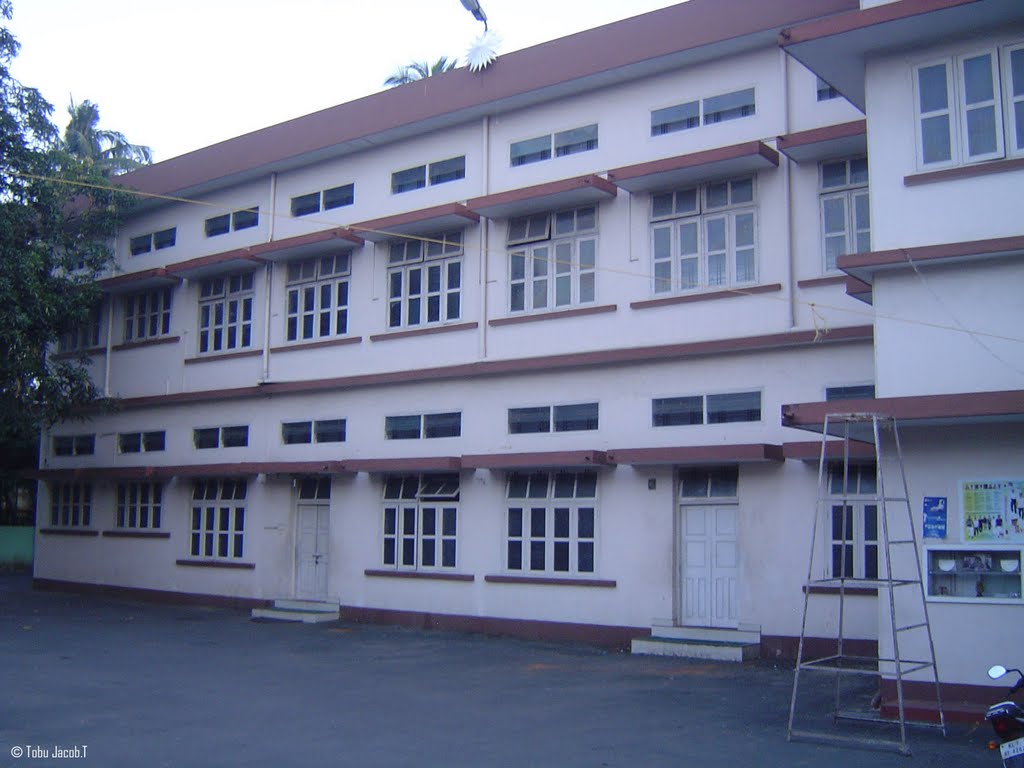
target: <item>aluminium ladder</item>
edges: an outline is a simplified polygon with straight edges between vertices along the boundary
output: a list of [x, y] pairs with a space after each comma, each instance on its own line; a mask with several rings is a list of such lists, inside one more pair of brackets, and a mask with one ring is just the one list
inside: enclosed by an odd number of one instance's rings
[[[787, 738], [909, 753], [904, 685], [909, 675], [926, 676], [934, 683], [937, 723], [912, 723], [946, 730], [933, 640], [929, 624], [920, 559], [897, 428], [894, 418], [874, 413], [838, 413], [825, 416], [819, 465], [818, 500], [813, 524], [810, 563], [804, 591], [804, 608], [792, 693]], [[846, 653], [853, 640], [845, 636], [846, 601], [865, 590], [876, 590], [879, 599], [887, 601], [888, 614], [878, 607], [878, 656], [859, 656]], [[830, 727], [803, 729], [794, 728], [802, 673], [823, 672], [835, 675]], [[844, 677], [861, 675], [895, 682], [897, 719], [885, 718], [871, 708], [844, 709], [841, 685]], [[854, 725], [851, 733], [840, 733], [839, 721], [884, 724], [898, 728], [898, 739], [877, 737]], [[827, 634], [820, 627], [835, 627], [834, 637], [825, 635], [830, 649], [812, 659], [807, 642], [810, 621], [814, 619], [819, 636]], [[830, 492], [829, 447], [841, 446], [842, 485], [838, 493]], [[872, 450], [875, 461], [875, 483], [865, 482], [856, 463], [851, 466], [851, 448], [860, 455]], [[859, 535], [851, 501], [876, 510], [875, 526], [869, 525], [866, 514]], [[859, 551], [866, 560], [860, 569], [850, 559]], [[874, 544], [877, 565], [870, 565], [866, 554]], [[822, 606], [835, 612], [816, 613]], [[831, 530], [820, 530], [831, 523]]]

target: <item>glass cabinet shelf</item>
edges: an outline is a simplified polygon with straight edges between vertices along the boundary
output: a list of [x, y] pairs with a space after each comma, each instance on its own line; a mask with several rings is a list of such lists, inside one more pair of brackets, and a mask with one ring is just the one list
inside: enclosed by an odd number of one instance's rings
[[929, 600], [969, 602], [1021, 602], [1022, 588], [1022, 553], [1020, 547], [981, 547], [969, 545], [960, 547], [926, 547], [925, 552], [925, 575], [927, 587], [926, 592]]

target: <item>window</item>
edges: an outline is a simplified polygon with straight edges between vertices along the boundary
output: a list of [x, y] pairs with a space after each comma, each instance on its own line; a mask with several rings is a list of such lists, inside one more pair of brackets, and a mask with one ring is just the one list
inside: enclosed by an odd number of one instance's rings
[[651, 136], [659, 136], [740, 118], [755, 115], [755, 90], [751, 88], [691, 101], [651, 111]]
[[230, 232], [259, 226], [259, 206], [250, 208], [239, 210], [228, 214], [224, 214], [206, 219], [204, 226], [206, 237], [212, 237], [226, 234]]
[[510, 166], [515, 167], [548, 160], [553, 157], [560, 157], [598, 149], [598, 124], [589, 125], [515, 142], [510, 145]]
[[286, 290], [287, 294], [286, 336], [288, 341], [319, 339], [347, 334], [348, 328], [349, 281], [351, 252], [346, 252], [300, 261], [290, 262], [287, 266]]
[[51, 492], [50, 505], [50, 524], [55, 527], [89, 527], [91, 520], [92, 494], [92, 485], [88, 483], [53, 483], [50, 487]]
[[595, 572], [597, 473], [592, 471], [561, 471], [557, 472], [511, 473], [508, 477], [507, 488], [508, 510], [507, 519], [506, 568], [510, 571], [555, 575], [590, 574]]
[[457, 564], [457, 525], [460, 482], [457, 474], [389, 476], [385, 479], [383, 493], [383, 544], [382, 561], [385, 566], [408, 570], [454, 569]]
[[428, 181], [431, 186], [465, 178], [465, 156], [459, 156], [394, 172], [392, 176], [391, 190], [393, 194], [397, 194], [424, 188], [428, 185]]
[[875, 396], [875, 388], [873, 384], [863, 384], [859, 385], [849, 385], [829, 387], [825, 388], [825, 401], [838, 401], [854, 399], [873, 399]]
[[916, 118], [918, 123], [918, 162], [923, 169], [984, 161], [1024, 153], [1024, 45], [1016, 44], [999, 50], [991, 49], [970, 52], [917, 67], [914, 72]]
[[120, 453], [129, 453], [165, 451], [165, 431], [151, 431], [148, 432], [119, 433], [117, 437], [118, 441], [118, 449]]
[[526, 434], [537, 433], [598, 430], [599, 424], [599, 403], [583, 403], [577, 404], [508, 409], [509, 434]]
[[391, 440], [452, 437], [457, 437], [461, 435], [461, 412], [449, 412], [432, 414], [396, 416], [386, 416], [385, 421], [385, 438]]
[[162, 490], [161, 483], [132, 482], [134, 483], [118, 483], [117, 491], [116, 527], [121, 528], [156, 529], [161, 527]]
[[868, 166], [866, 157], [823, 162], [820, 167], [821, 211], [821, 224], [826, 271], [836, 271], [838, 257], [845, 254], [871, 251], [868, 183]]
[[350, 205], [354, 203], [354, 184], [348, 184], [291, 198], [290, 208], [292, 217], [299, 217], [317, 213], [323, 210], [329, 210]]
[[598, 127], [596, 123], [591, 125], [560, 132], [554, 134], [553, 139], [554, 148], [556, 157], [560, 157], [598, 149]]
[[331, 497], [331, 477], [316, 477], [312, 476], [300, 478], [298, 486], [298, 498], [301, 500], [328, 501]]
[[126, 342], [136, 341], [168, 335], [170, 331], [172, 288], [164, 288], [130, 295], [124, 298], [125, 319], [124, 338]]
[[388, 280], [389, 284], [388, 328], [415, 327], [427, 324], [434, 325], [461, 319], [461, 307], [463, 234], [460, 230], [422, 237], [391, 241], [389, 252]]
[[287, 444], [300, 444], [334, 442], [344, 442], [346, 438], [346, 419], [333, 419], [329, 420], [290, 422], [282, 423], [282, 443]]
[[248, 443], [248, 426], [237, 426], [218, 427], [208, 428], [196, 428], [193, 432], [193, 441], [195, 449], [209, 449], [221, 447], [245, 447]]
[[738, 496], [738, 468], [732, 464], [731, 466], [689, 468], [681, 471], [679, 475], [679, 491], [681, 499], [730, 498]]
[[[829, 466], [829, 492], [835, 501], [830, 505], [828, 527], [830, 534], [828, 568], [830, 577], [862, 578], [873, 579], [878, 578], [878, 506], [873, 497], [877, 492], [876, 464], [850, 465], [845, 468], [839, 463]], [[856, 496], [870, 496], [870, 499], [857, 499]]]
[[835, 99], [840, 96], [839, 92], [827, 82], [820, 77], [816, 77], [816, 97], [818, 102], [826, 101]]
[[67, 435], [53, 436], [52, 441], [53, 456], [93, 455], [95, 452], [95, 434], [80, 434], [78, 435]]
[[193, 557], [216, 559], [234, 559], [243, 557], [244, 539], [245, 503], [247, 484], [245, 479], [209, 479], [194, 481], [193, 488], [191, 516], [190, 553]]
[[200, 282], [199, 313], [199, 353], [215, 352], [250, 347], [252, 340], [253, 294], [253, 273], [247, 273], [204, 279]]
[[78, 352], [99, 347], [101, 338], [100, 308], [95, 306], [89, 313], [85, 320], [70, 330], [62, 334], [58, 342], [58, 353], [64, 353]]
[[743, 392], [739, 393], [713, 394], [652, 399], [652, 424], [655, 427], [761, 421], [761, 392]]
[[507, 242], [510, 247], [509, 256], [510, 311], [514, 313], [539, 311], [592, 303], [596, 300], [597, 210], [594, 205], [562, 211], [509, 219]]
[[652, 195], [652, 244], [654, 283], [655, 294], [687, 292], [710, 288], [724, 288], [753, 283], [757, 280], [755, 190], [753, 177], [711, 183], [695, 187]]
[[171, 228], [143, 235], [132, 237], [129, 242], [130, 252], [132, 256], [140, 255], [155, 250], [160, 250], [174, 246], [176, 242], [176, 228]]

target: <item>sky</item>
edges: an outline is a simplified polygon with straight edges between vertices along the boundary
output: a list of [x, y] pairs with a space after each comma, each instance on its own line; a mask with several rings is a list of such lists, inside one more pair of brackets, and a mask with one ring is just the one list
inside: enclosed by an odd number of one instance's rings
[[[53, 122], [63, 131], [69, 101], [91, 100], [100, 107], [100, 127], [123, 132], [130, 142], [151, 146], [156, 162], [381, 90], [385, 79], [407, 62], [449, 56], [465, 61], [465, 53], [484, 27], [456, 0], [178, 0], [171, 2], [141, 0], [13, 0], [13, 19], [6, 23], [22, 46], [11, 70], [16, 79], [39, 90], [54, 107]], [[680, 2], [676, 0], [480, 0], [492, 31], [500, 36], [499, 55]]]

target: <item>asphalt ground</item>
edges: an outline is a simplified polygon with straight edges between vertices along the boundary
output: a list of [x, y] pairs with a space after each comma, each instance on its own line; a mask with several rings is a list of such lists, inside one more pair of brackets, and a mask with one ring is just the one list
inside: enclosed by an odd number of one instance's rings
[[[0, 575], [0, 765], [37, 768], [44, 766], [361, 766], [586, 767], [899, 766], [999, 766], [998, 753], [987, 751], [988, 728], [952, 727], [946, 737], [933, 729], [910, 730], [911, 756], [786, 740], [793, 670], [761, 662], [738, 665], [608, 653], [590, 648], [466, 634], [338, 623], [311, 625], [252, 622], [245, 613], [219, 608], [150, 604], [101, 597], [31, 591], [26, 576]], [[801, 712], [827, 713], [831, 685], [826, 681], [805, 683], [801, 677]], [[871, 736], [894, 737], [888, 726], [871, 726]]]

